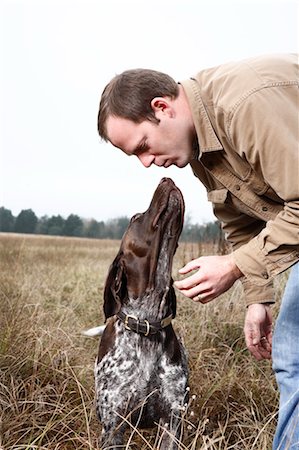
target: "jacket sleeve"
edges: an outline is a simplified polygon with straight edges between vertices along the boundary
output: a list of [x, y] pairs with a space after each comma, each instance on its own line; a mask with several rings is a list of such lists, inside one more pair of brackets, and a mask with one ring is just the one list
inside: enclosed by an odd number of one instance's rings
[[[232, 245], [233, 252], [244, 246], [258, 235], [265, 226], [265, 222], [254, 218], [239, 212], [227, 201], [219, 204], [219, 194], [218, 197], [218, 202], [213, 204], [215, 214], [221, 222], [222, 228], [225, 233], [226, 240]], [[264, 284], [262, 289], [253, 281], [244, 276], [241, 280], [243, 287], [246, 306], [256, 303], [274, 303], [274, 296], [273, 280], [268, 281]], [[215, 200], [215, 191], [211, 191], [207, 197], [211, 200]]]
[[[268, 87], [253, 93], [249, 96], [236, 108], [229, 121], [228, 132], [232, 146], [242, 158], [246, 158], [253, 169], [261, 173], [265, 181], [284, 202], [284, 208], [274, 219], [267, 222], [265, 227], [260, 230], [258, 234], [247, 242], [235, 249], [233, 253], [236, 264], [245, 276], [245, 285], [256, 285], [260, 292], [267, 288], [274, 276], [288, 268], [299, 259], [299, 154], [298, 117], [299, 93], [297, 85], [291, 84]], [[251, 292], [249, 297], [253, 297]]]

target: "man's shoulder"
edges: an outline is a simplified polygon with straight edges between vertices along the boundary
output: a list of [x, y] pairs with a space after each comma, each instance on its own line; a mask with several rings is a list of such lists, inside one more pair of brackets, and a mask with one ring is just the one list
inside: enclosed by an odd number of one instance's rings
[[298, 55], [292, 54], [275, 54], [271, 55], [263, 55], [235, 62], [231, 62], [214, 67], [202, 70], [195, 77], [199, 85], [204, 102], [213, 104], [226, 109], [249, 92], [263, 88], [273, 84], [294, 81], [298, 80]]
[[254, 75], [260, 78], [267, 80], [282, 78], [282, 79], [298, 77], [298, 55], [294, 53], [290, 53], [288, 54], [274, 54], [262, 55], [238, 61], [233, 61], [213, 67], [204, 69], [198, 72], [196, 78], [201, 79], [212, 80], [223, 79], [223, 77], [232, 78], [243, 76], [247, 76], [254, 79]]

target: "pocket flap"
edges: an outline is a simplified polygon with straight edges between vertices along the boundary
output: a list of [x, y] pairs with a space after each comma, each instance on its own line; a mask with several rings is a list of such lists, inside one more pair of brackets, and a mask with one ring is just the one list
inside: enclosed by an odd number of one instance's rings
[[217, 190], [209, 191], [207, 194], [208, 198], [208, 202], [209, 201], [213, 203], [225, 203], [226, 199], [227, 199], [228, 191], [227, 189], [221, 189]]

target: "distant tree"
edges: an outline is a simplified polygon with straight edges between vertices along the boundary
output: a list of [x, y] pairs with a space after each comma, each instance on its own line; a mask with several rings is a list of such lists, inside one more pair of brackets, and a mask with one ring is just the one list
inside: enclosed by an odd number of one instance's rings
[[213, 222], [209, 222], [205, 224], [201, 225], [197, 224], [192, 224], [190, 220], [185, 221], [185, 222], [181, 237], [181, 241], [194, 242], [200, 242], [200, 241], [217, 243], [223, 238], [222, 234], [223, 234], [222, 230], [218, 221]]
[[14, 229], [14, 225], [15, 219], [10, 210], [9, 210], [4, 207], [0, 207], [0, 231], [5, 232], [12, 232]]
[[130, 220], [128, 217], [121, 217], [117, 219], [117, 223], [119, 238], [123, 238], [122, 237], [126, 230], [129, 224]]
[[123, 235], [126, 230], [130, 220], [129, 219], [128, 217], [120, 217], [113, 219], [109, 220], [106, 224], [107, 231], [106, 236], [107, 237], [114, 239], [121, 239]]
[[22, 210], [16, 218], [15, 223], [14, 231], [18, 233], [34, 233], [37, 225], [38, 219], [34, 212], [30, 209], [26, 209], [28, 210]]
[[223, 233], [219, 222], [217, 221], [213, 222], [210, 222], [205, 225], [205, 227], [203, 235], [203, 239], [206, 241], [212, 242], [214, 243], [219, 242]]
[[35, 231], [36, 234], [41, 234], [45, 235], [48, 234], [48, 221], [49, 219], [47, 215], [44, 215], [38, 219], [37, 225]]
[[51, 235], [62, 235], [64, 234], [65, 220], [61, 215], [56, 215], [58, 216], [53, 216], [49, 218], [48, 223], [48, 234]]
[[70, 214], [65, 221], [63, 229], [63, 234], [67, 236], [82, 236], [83, 226], [83, 222], [81, 218], [78, 215]]
[[182, 229], [181, 239], [182, 241], [195, 242], [199, 240], [199, 235], [200, 233], [197, 225], [191, 223], [191, 219], [190, 215], [186, 214], [184, 221], [183, 230]]
[[102, 238], [106, 237], [106, 229], [104, 221], [98, 222], [94, 219], [92, 219], [85, 223], [84, 228], [84, 233], [83, 231], [84, 236], [91, 238]]

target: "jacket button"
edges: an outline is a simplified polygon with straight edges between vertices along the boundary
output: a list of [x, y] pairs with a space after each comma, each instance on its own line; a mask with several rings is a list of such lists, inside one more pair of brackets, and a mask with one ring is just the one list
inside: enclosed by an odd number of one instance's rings
[[235, 188], [238, 192], [240, 189], [240, 185], [235, 185]]
[[265, 206], [263, 206], [262, 209], [264, 211], [268, 211], [268, 208]]
[[262, 276], [264, 279], [268, 279], [269, 277], [268, 273], [265, 271], [263, 273], [262, 271]]

